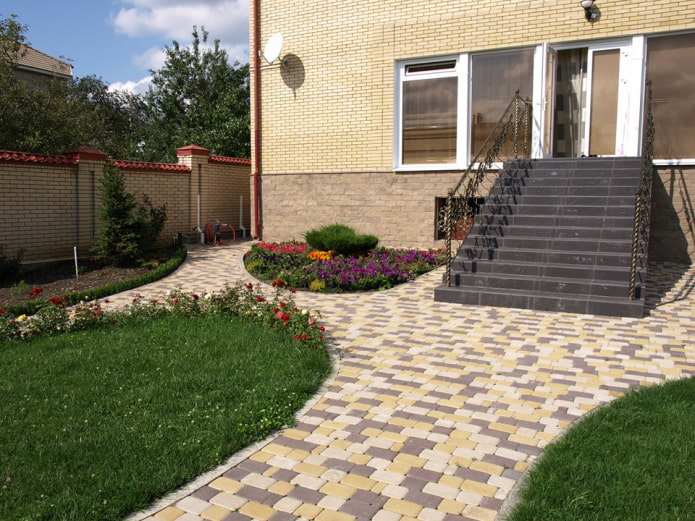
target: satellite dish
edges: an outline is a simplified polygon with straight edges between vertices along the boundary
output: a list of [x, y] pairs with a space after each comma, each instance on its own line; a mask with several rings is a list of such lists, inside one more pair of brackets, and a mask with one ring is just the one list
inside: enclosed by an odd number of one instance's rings
[[271, 65], [279, 56], [281, 52], [283, 45], [283, 36], [279, 33], [275, 33], [277, 34], [272, 35], [266, 44], [263, 53], [265, 60]]

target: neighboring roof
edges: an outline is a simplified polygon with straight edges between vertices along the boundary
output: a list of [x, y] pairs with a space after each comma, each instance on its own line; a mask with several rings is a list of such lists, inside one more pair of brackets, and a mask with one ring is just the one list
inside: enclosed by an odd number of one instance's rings
[[72, 67], [69, 63], [59, 60], [26, 45], [22, 45], [16, 65], [18, 68], [40, 73], [60, 76], [68, 79], [72, 77]]

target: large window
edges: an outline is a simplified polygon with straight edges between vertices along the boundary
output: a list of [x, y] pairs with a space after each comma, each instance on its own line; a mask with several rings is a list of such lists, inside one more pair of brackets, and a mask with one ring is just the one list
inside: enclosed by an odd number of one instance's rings
[[402, 165], [419, 164], [456, 163], [457, 119], [458, 79], [456, 75], [456, 60], [420, 64], [406, 65], [403, 85], [402, 126]]
[[[507, 52], [476, 54], [471, 56], [471, 78], [472, 82], [471, 97], [471, 155], [477, 154], [490, 134], [517, 91], [523, 98], [531, 98], [533, 87], [533, 49], [511, 51]], [[530, 141], [530, 126], [527, 137]]]
[[655, 138], [654, 155], [655, 159], [695, 159], [695, 34], [679, 35], [649, 38], [647, 45], [647, 79], [652, 81], [653, 99], [653, 112], [655, 127]]
[[420, 167], [429, 168], [466, 168], [471, 154], [475, 154], [493, 129], [517, 90], [525, 97], [532, 97], [534, 56], [532, 49], [461, 55], [443, 59], [399, 64], [400, 109], [397, 121], [396, 166], [406, 168]]

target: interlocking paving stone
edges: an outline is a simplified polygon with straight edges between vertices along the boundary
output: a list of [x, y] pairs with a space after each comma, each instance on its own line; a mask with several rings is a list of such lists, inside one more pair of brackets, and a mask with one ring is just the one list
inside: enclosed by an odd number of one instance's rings
[[[431, 295], [441, 279], [441, 269], [389, 291], [339, 295], [298, 292], [294, 295], [298, 306], [319, 311], [340, 359], [338, 372], [321, 395], [292, 428], [279, 432], [241, 461], [224, 468], [191, 492], [176, 494], [152, 510], [135, 515], [133, 519], [176, 521], [215, 519], [229, 509], [226, 521], [315, 519], [321, 521], [407, 521], [492, 521], [517, 480], [546, 446], [582, 415], [635, 387], [695, 374], [695, 269], [673, 264], [651, 265], [645, 318], [633, 319], [435, 303]], [[175, 288], [203, 295], [248, 279], [240, 259], [248, 244], [230, 246], [193, 248], [185, 265], [167, 278], [136, 290], [147, 298], [160, 298]], [[112, 307], [129, 305], [134, 291], [110, 297]]]

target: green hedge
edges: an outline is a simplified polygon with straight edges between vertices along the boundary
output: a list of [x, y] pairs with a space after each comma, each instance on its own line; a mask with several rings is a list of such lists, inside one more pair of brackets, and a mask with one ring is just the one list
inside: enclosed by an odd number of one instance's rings
[[[133, 279], [126, 280], [91, 290], [71, 293], [67, 295], [67, 300], [70, 305], [76, 304], [82, 301], [90, 301], [103, 298], [147, 284], [161, 279], [176, 270], [185, 260], [187, 256], [187, 251], [184, 247], [176, 252], [175, 256], [163, 264], [151, 271]], [[5, 308], [5, 313], [15, 316], [35, 314], [38, 309], [48, 303], [48, 299], [38, 299], [21, 304], [9, 306]]]
[[377, 246], [379, 239], [373, 235], [364, 235], [358, 234], [351, 228], [345, 225], [336, 223], [306, 232], [304, 236], [306, 241], [313, 249], [321, 251], [331, 251], [335, 254], [344, 256], [364, 254], [372, 250]]

